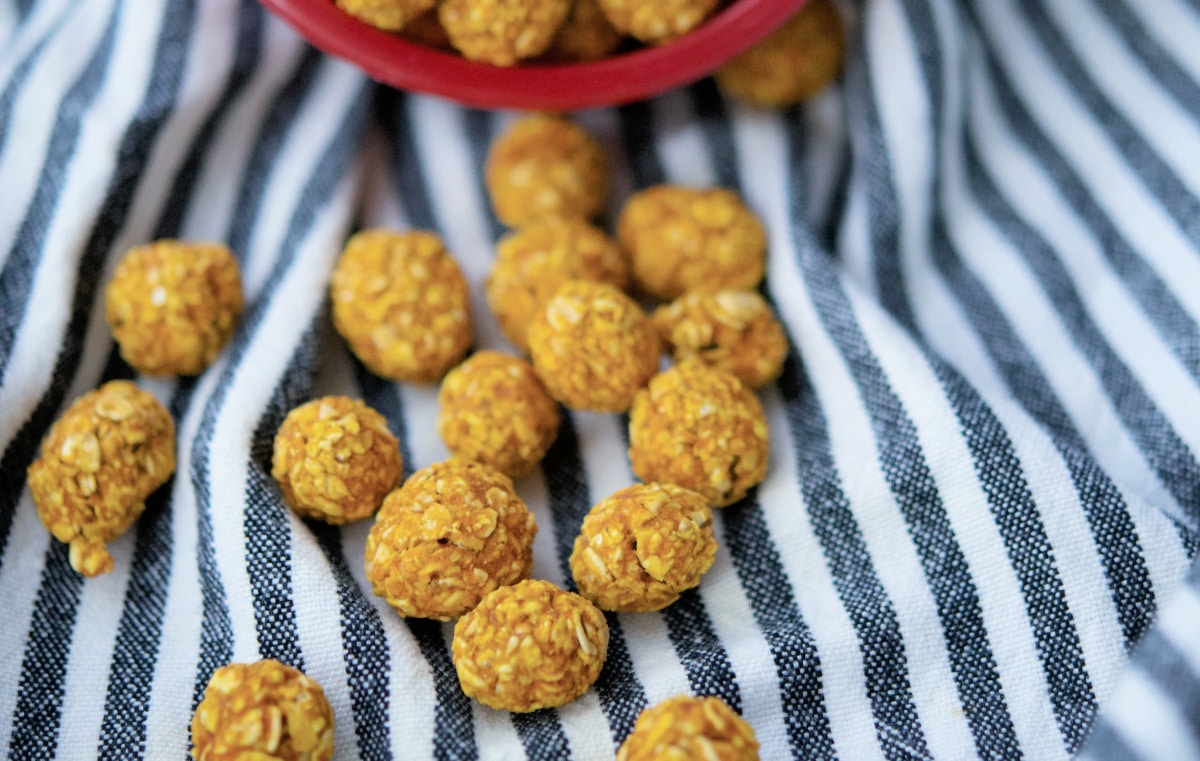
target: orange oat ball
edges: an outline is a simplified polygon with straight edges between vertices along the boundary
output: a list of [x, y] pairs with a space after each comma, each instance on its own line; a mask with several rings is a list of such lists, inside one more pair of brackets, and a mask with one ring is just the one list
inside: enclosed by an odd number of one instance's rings
[[712, 507], [724, 507], [737, 501], [765, 477], [768, 459], [768, 428], [759, 400], [734, 375], [707, 366], [696, 360], [688, 360], [654, 377], [647, 388], [638, 392], [631, 409], [629, 453], [634, 471], [643, 481], [673, 483], [700, 493]]
[[437, 235], [426, 231], [396, 232], [376, 228], [355, 234], [348, 242], [331, 277], [332, 322], [354, 353], [372, 373], [395, 380], [426, 383], [438, 380], [461, 359], [471, 342], [469, 291], [463, 275]]
[[844, 34], [842, 20], [832, 0], [811, 0], [794, 17], [764, 40], [728, 62], [715, 72], [716, 83], [725, 93], [762, 107], [783, 109], [809, 98], [835, 79], [839, 72], [844, 55]]
[[370, 25], [385, 31], [399, 31], [419, 15], [435, 6], [437, 0], [336, 0], [337, 7], [349, 14]]
[[506, 336], [524, 352], [528, 352], [527, 333], [536, 313], [561, 285], [569, 280], [578, 279], [608, 283], [622, 290], [628, 285], [628, 264], [618, 245], [600, 230], [582, 219], [553, 217], [540, 220], [507, 235], [497, 244], [497, 255], [485, 287], [488, 302]]
[[557, 436], [560, 420], [559, 409], [530, 365], [521, 359], [493, 351], [482, 351], [475, 354], [448, 374], [442, 384], [439, 395], [438, 432], [450, 451], [457, 457], [483, 463], [515, 478], [529, 473], [542, 459]]
[[275, 660], [261, 660], [252, 664], [233, 664], [217, 669], [209, 681], [203, 697], [191, 720], [192, 758], [196, 761], [246, 761], [250, 759], [277, 759], [281, 761], [328, 761], [334, 754], [335, 716], [320, 685], [308, 676]]
[[537, 530], [535, 518], [515, 492], [510, 478], [487, 465], [452, 459], [415, 472], [401, 488], [388, 495], [369, 534], [365, 551], [365, 569], [376, 595], [385, 598], [402, 616], [450, 621], [475, 607], [486, 593], [529, 577], [532, 567], [532, 546]]
[[571, 11], [544, 56], [545, 60], [556, 62], [585, 62], [601, 59], [617, 48], [621, 41], [621, 36], [600, 9], [596, 0], [574, 0]]
[[609, 185], [609, 170], [607, 158], [599, 144], [583, 130], [568, 119], [553, 115], [535, 114], [520, 119], [492, 144], [486, 161], [485, 178], [494, 211], [499, 220], [509, 226], [520, 226], [545, 216], [570, 216], [592, 219], [601, 211], [607, 198]]
[[626, 202], [618, 223], [618, 239], [630, 257], [634, 281], [644, 292], [656, 298], [670, 301], [691, 290], [752, 289], [761, 281], [765, 271], [766, 236], [761, 224], [733, 192], [720, 188], [703, 190], [660, 184], [637, 193]]
[[272, 475], [279, 485], [288, 506], [301, 516], [337, 525], [359, 520], [374, 514], [388, 493], [399, 485], [402, 475], [402, 464], [398, 440], [391, 433], [383, 416], [362, 402], [342, 396], [328, 396], [304, 404], [290, 411], [278, 431], [274, 441]]
[[243, 307], [243, 300], [238, 263], [227, 247], [216, 243], [190, 243], [173, 240], [163, 240], [130, 249], [120, 261], [105, 294], [106, 317], [123, 358], [139, 372], [155, 376], [199, 374], [213, 362], [232, 334]]
[[41, 521], [58, 541], [69, 544], [70, 567], [88, 578], [113, 571], [114, 561], [104, 545], [124, 533], [144, 510], [147, 497], [169, 479], [176, 466], [175, 425], [171, 415], [154, 397], [128, 381], [112, 381], [74, 401], [49, 430], [41, 443], [40, 456], [27, 469], [28, 484]]
[[647, 44], [658, 45], [671, 41], [695, 29], [708, 19], [719, 4], [719, 0], [657, 0], [651, 3], [644, 0], [598, 0], [600, 7], [613, 25], [619, 32], [630, 35]]
[[675, 602], [683, 591], [695, 587], [713, 562], [717, 549], [712, 526], [712, 513], [703, 496], [674, 484], [637, 484], [621, 490], [594, 506], [584, 520], [570, 559], [572, 574], [581, 594], [603, 610], [633, 612], [660, 610]]
[[512, 66], [521, 60], [538, 56], [548, 48], [570, 10], [570, 0], [442, 0], [438, 6], [439, 17], [453, 45], [465, 58], [500, 66]]
[[669, 305], [659, 308], [651, 318], [665, 346], [677, 362], [694, 357], [708, 365], [733, 373], [748, 387], [757, 388], [773, 382], [780, 375], [788, 349], [787, 338], [782, 326], [764, 299], [753, 291], [724, 290], [713, 292], [690, 292]]
[[529, 330], [528, 339], [534, 368], [552, 396], [570, 408], [603, 412], [621, 412], [627, 410], [636, 393], [657, 370], [660, 350], [652, 324], [635, 302], [614, 286], [575, 279], [561, 286], [538, 313]]
[[692, 759], [707, 759], [725, 761], [759, 761], [759, 745], [750, 725], [716, 696], [700, 698], [684, 695], [668, 699], [643, 711], [636, 722], [633, 730], [618, 750], [617, 761], [688, 761]]
[[493, 708], [519, 713], [563, 705], [583, 695], [597, 679], [606, 658], [610, 630], [602, 612], [586, 599], [543, 580], [529, 580], [494, 590], [455, 624], [452, 646], [453, 660], [463, 693]]

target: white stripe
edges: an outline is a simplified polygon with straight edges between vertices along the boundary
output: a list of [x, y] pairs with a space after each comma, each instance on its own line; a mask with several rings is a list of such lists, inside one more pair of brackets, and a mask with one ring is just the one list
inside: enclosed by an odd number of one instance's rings
[[1194, 10], [1179, 0], [1157, 0], [1153, 3], [1125, 2], [1125, 7], [1145, 25], [1147, 34], [1159, 44], [1167, 55], [1172, 56], [1181, 67], [1195, 80], [1200, 80], [1200, 48], [1195, 43], [1200, 37], [1200, 18]]
[[4, 615], [0, 617], [0, 652], [5, 654], [0, 660], [0, 685], [6, 685], [0, 692], [0, 742], [6, 747], [11, 735], [14, 713], [19, 695], [19, 679], [22, 669], [23, 653], [29, 643], [29, 633], [36, 597], [39, 590], [49, 543], [54, 540], [39, 520], [30, 492], [26, 489], [14, 506], [15, 510], [0, 567], [0, 598], [3, 602]]
[[867, 118], [864, 101], [867, 96], [867, 82], [866, 63], [857, 57], [846, 61], [846, 80], [848, 144], [850, 155], [851, 170], [848, 178], [847, 203], [839, 224], [838, 249], [841, 268], [847, 279], [855, 283], [867, 293], [878, 293], [879, 285], [876, 278], [867, 193], [866, 161], [871, 151]]
[[840, 86], [835, 84], [825, 89], [805, 103], [802, 117], [805, 123], [806, 146], [803, 161], [808, 182], [806, 216], [808, 223], [818, 230], [824, 226], [833, 210], [833, 203], [846, 167], [849, 146], [847, 121], [844, 108], [845, 94]]
[[650, 102], [655, 146], [661, 160], [667, 183], [701, 188], [713, 185], [715, 181], [712, 165], [700, 158], [708, 156], [708, 148], [698, 124], [691, 99], [685, 89], [675, 89]]
[[[8, 45], [10, 38], [18, 29], [18, 10], [14, 0], [4, 0], [0, 5], [0, 50]], [[6, 80], [0, 79], [1, 82]]]
[[[44, 0], [31, 4], [19, 27], [11, 30], [13, 36], [3, 40], [3, 44], [0, 48], [0, 82], [6, 86], [11, 80], [14, 72], [40, 42], [60, 29], [64, 19], [78, 9], [79, 0]], [[8, 0], [8, 4], [12, 6], [13, 0]], [[76, 7], [69, 6], [72, 1]]]
[[1193, 676], [1200, 675], [1200, 639], [1195, 635], [1200, 626], [1200, 596], [1194, 586], [1184, 586], [1162, 609], [1158, 621], [1159, 631], [1189, 663]]
[[1102, 717], [1143, 761], [1185, 761], [1200, 759], [1200, 750], [1187, 717], [1180, 714], [1181, 707], [1135, 666], [1126, 672]]

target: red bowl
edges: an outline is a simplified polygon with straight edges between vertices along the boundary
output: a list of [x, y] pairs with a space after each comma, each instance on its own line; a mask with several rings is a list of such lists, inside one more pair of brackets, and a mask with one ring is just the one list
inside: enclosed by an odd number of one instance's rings
[[624, 103], [644, 98], [699, 79], [766, 36], [800, 9], [807, 0], [737, 0], [695, 31], [663, 46], [639, 49], [594, 62], [557, 65], [529, 65], [505, 68], [473, 62], [446, 52], [423, 46], [366, 25], [338, 9], [332, 0], [261, 0], [262, 4], [289, 23], [318, 49], [356, 64], [374, 79], [397, 88], [434, 94], [476, 107], [564, 110]]

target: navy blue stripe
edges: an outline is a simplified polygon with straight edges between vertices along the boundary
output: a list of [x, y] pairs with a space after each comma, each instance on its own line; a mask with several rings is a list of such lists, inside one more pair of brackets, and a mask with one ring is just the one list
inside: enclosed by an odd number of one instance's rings
[[413, 229], [435, 230], [437, 226], [421, 161], [409, 107], [412, 102], [412, 97], [400, 91], [382, 87], [377, 95], [377, 115], [388, 139], [391, 162], [391, 177], [403, 201], [406, 216]]
[[1123, 497], [1109, 477], [1085, 454], [1085, 445], [1042, 371], [1013, 329], [1007, 318], [980, 282], [958, 257], [947, 234], [943, 218], [939, 218], [934, 231], [932, 250], [933, 261], [960, 303], [995, 366], [1005, 380], [1012, 394], [1051, 437], [1062, 456], [1076, 490], [1099, 554], [1123, 631], [1125, 648], [1130, 651], [1150, 624], [1155, 610], [1155, 597], [1137, 534]]
[[635, 187], [640, 189], [668, 182], [657, 156], [652, 119], [648, 103], [643, 101], [621, 106], [618, 110], [621, 129], [621, 134]]
[[[1100, 249], [1126, 289], [1137, 301], [1139, 306], [1194, 379], [1200, 382], [1200, 347], [1195, 340], [1200, 328], [1155, 271], [1132, 247], [1096, 200], [1092, 192], [1032, 118], [997, 62], [998, 52], [994, 46], [984, 46], [989, 61], [988, 70], [1000, 105], [1014, 136], [1023, 144], [1046, 174], [1058, 187], [1064, 199], [1075, 211], [1078, 218], [1101, 244]], [[979, 118], [971, 112], [969, 118]]]
[[[435, 695], [433, 752], [438, 761], [458, 760], [471, 761], [480, 757], [474, 735], [473, 715], [470, 701], [460, 689], [450, 654], [437, 622], [413, 619], [404, 619], [428, 665], [434, 681]], [[354, 358], [355, 376], [366, 403], [386, 418], [391, 432], [399, 439], [405, 481], [411, 475], [414, 466], [403, 405], [394, 384], [371, 373]]]
[[[542, 464], [550, 500], [550, 510], [554, 524], [555, 544], [561, 573], [569, 590], [577, 591], [568, 562], [575, 540], [592, 505], [585, 468], [580, 456], [579, 443], [572, 416], [564, 410], [558, 437], [549, 450]], [[606, 663], [594, 687], [612, 731], [614, 742], [619, 743], [629, 734], [637, 717], [647, 704], [645, 692], [634, 670], [619, 618], [615, 613], [605, 613], [611, 631]]]
[[[15, 132], [12, 128], [13, 106], [21, 92], [34, 64], [40, 59], [42, 53], [49, 42], [63, 26], [63, 20], [69, 18], [76, 10], [80, 0], [64, 4], [54, 21], [49, 24], [44, 34], [30, 49], [9, 77], [0, 96], [0, 125], [4, 125], [0, 132], [0, 155], [7, 147], [8, 137]], [[16, 33], [11, 38], [16, 39]]]
[[1122, 736], [1107, 722], [1102, 717], [1094, 727], [1087, 741], [1086, 750], [1089, 758], [1098, 761], [1147, 761], [1128, 745]]
[[730, 121], [725, 103], [713, 78], [707, 78], [697, 82], [688, 88], [695, 115], [694, 122], [701, 130], [708, 152], [708, 158], [714, 173], [716, 185], [732, 190], [740, 195], [743, 191], [739, 169], [739, 158], [736, 143], [731, 133]]
[[714, 629], [711, 617], [700, 595], [694, 588], [684, 592], [677, 601], [661, 612], [668, 634], [686, 674], [693, 694], [700, 696], [717, 696], [740, 714], [742, 707], [741, 690], [726, 649]]
[[793, 347], [786, 360], [779, 387], [786, 409], [792, 446], [797, 456], [798, 480], [808, 509], [809, 519], [824, 554], [834, 585], [855, 629], [867, 679], [865, 687], [872, 706], [877, 736], [887, 759], [930, 758], [930, 753], [913, 700], [905, 646], [894, 606], [880, 580], [863, 537], [844, 494], [833, 458], [825, 414]]
[[153, 236], [157, 240], [177, 236], [185, 213], [190, 205], [202, 164], [223, 121], [253, 75], [259, 69], [264, 27], [264, 10], [257, 3], [242, 3], [239, 11], [234, 61], [220, 98], [194, 139], [183, 164], [177, 173]]
[[571, 755], [569, 743], [558, 719], [557, 712], [552, 709], [543, 709], [538, 711], [511, 715], [513, 725], [526, 751], [527, 757], [539, 761], [570, 761]]
[[388, 712], [392, 697], [389, 690], [390, 656], [383, 623], [377, 611], [358, 586], [351, 573], [342, 549], [340, 532], [335, 528], [315, 523], [308, 523], [332, 569], [337, 588], [341, 621], [343, 654], [357, 738], [357, 758], [367, 761], [387, 761], [392, 758]]
[[814, 639], [796, 603], [792, 587], [765, 523], [761, 505], [751, 497], [733, 506], [716, 512], [717, 520], [723, 524], [725, 542], [756, 622], [769, 646], [779, 680], [779, 688], [787, 734], [793, 757], [799, 761], [813, 761], [837, 758], [824, 699], [822, 667]]
[[[852, 373], [875, 434], [880, 465], [909, 528], [910, 536], [935, 600], [959, 694], [980, 755], [1015, 756], [1021, 752], [1003, 692], [985, 628], [976, 587], [956, 539], [918, 441], [914, 425], [892, 389], [855, 320], [853, 310], [829, 261], [815, 250], [803, 229], [794, 228], [797, 262], [821, 319], [842, 353]], [[801, 177], [798, 172], [792, 172], [790, 198], [792, 219], [803, 218]], [[790, 157], [802, 155], [795, 130], [790, 130]]]
[[70, 87], [59, 106], [34, 195], [26, 209], [14, 243], [0, 271], [0, 302], [6, 305], [0, 316], [0, 384], [3, 384], [18, 329], [23, 320], [41, 257], [44, 241], [53, 219], [67, 174], [66, 168], [78, 145], [84, 115], [88, 113], [105, 79], [115, 46], [117, 25], [124, 3], [119, 1], [111, 16], [98, 44], [79, 76]]
[[1200, 119], [1200, 86], [1158, 42], [1124, 0], [1098, 0], [1095, 7], [1109, 19], [1111, 31], [1123, 40], [1129, 51], [1138, 59], [1160, 86], [1170, 94], [1182, 108], [1190, 112], [1193, 118]]

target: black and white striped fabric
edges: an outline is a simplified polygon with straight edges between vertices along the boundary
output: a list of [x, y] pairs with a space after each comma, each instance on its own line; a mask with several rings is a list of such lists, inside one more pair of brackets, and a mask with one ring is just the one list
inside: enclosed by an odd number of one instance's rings
[[[757, 492], [717, 517], [718, 557], [699, 588], [662, 613], [613, 616], [608, 665], [589, 694], [562, 709], [510, 716], [464, 698], [449, 659], [450, 626], [401, 618], [371, 593], [360, 562], [368, 525], [334, 529], [301, 522], [284, 507], [269, 475], [270, 441], [287, 409], [319, 393], [359, 395], [389, 418], [410, 472], [447, 456], [434, 431], [437, 389], [382, 382], [353, 361], [328, 324], [325, 283], [341, 244], [356, 225], [432, 229], [442, 234], [473, 285], [477, 346], [507, 348], [479, 293], [499, 233], [480, 181], [487, 145], [514, 117], [378, 88], [351, 66], [319, 55], [250, 0], [0, 0], [0, 758], [186, 759], [190, 716], [212, 671], [228, 662], [277, 657], [319, 680], [336, 710], [338, 759], [610, 759], [643, 708], [678, 692], [721, 696], [755, 727], [765, 759], [1200, 759], [1200, 571], [1190, 571], [1200, 538], [1200, 5], [1193, 0], [871, 0], [843, 7], [851, 35], [842, 81], [802, 109], [767, 115], [722, 99], [709, 81], [628, 107], [577, 114], [613, 157], [615, 190], [608, 222], [632, 190], [661, 182], [734, 187], [763, 218], [771, 241], [766, 290], [790, 332], [793, 348], [780, 383], [761, 392], [772, 433], [770, 473]], [[249, 308], [218, 364], [194, 381], [137, 380], [171, 408], [179, 427], [179, 469], [129, 534], [114, 544], [115, 572], [84, 582], [38, 520], [23, 478], [43, 433], [70, 400], [109, 378], [134, 375], [115, 352], [101, 311], [103, 284], [126, 248], [159, 237], [225, 240], [240, 256]], [[518, 483], [539, 523], [534, 576], [570, 585], [567, 557], [585, 511], [631, 481], [621, 417], [572, 413], [540, 471]]]

